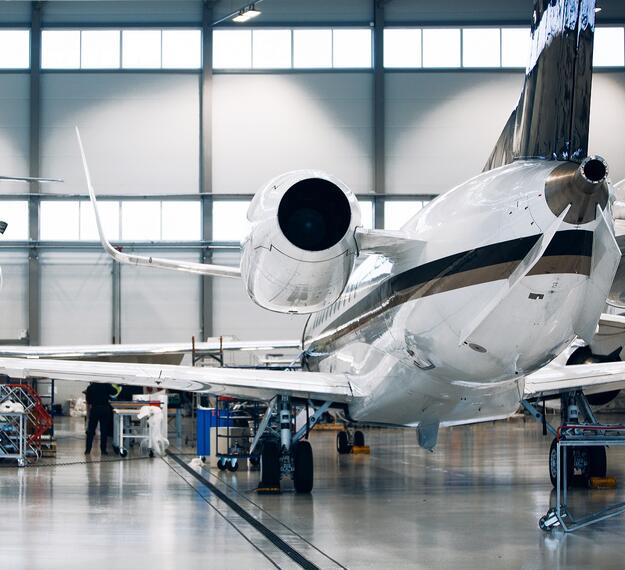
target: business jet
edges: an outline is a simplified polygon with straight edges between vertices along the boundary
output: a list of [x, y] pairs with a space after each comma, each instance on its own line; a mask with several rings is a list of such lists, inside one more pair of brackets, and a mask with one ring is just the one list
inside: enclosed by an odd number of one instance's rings
[[[241, 267], [226, 267], [136, 255], [119, 251], [105, 238], [82, 142], [78, 137], [89, 194], [95, 210], [100, 239], [107, 254], [120, 263], [243, 280], [252, 301], [271, 311], [309, 315], [300, 341], [300, 368], [282, 371], [57, 360], [46, 358], [0, 358], [0, 372], [15, 378], [36, 377], [136, 384], [264, 401], [267, 409], [252, 446], [261, 463], [261, 485], [279, 486], [281, 477], [291, 477], [296, 491], [306, 493], [313, 488], [313, 456], [306, 432], [328, 408], [338, 408], [353, 427], [361, 423], [416, 428], [418, 444], [427, 449], [434, 449], [440, 427], [509, 418], [520, 405], [550, 397], [562, 397], [567, 411], [580, 404], [591, 416], [587, 397], [625, 388], [625, 365], [620, 360], [620, 348], [625, 345], [625, 317], [602, 314], [622, 255], [614, 233], [614, 192], [603, 157], [587, 154], [595, 16], [593, 0], [536, 0], [532, 19], [530, 56], [523, 91], [482, 173], [433, 200], [398, 231], [364, 230], [358, 202], [351, 190], [336, 177], [313, 169], [289, 172], [270, 181], [255, 196], [247, 213], [252, 229], [242, 244]], [[589, 474], [605, 470], [605, 449], [602, 457], [589, 452], [575, 463]], [[337, 442], [339, 453], [363, 439], [362, 433], [340, 432]], [[296, 410], [307, 409], [307, 426], [293, 429]]]

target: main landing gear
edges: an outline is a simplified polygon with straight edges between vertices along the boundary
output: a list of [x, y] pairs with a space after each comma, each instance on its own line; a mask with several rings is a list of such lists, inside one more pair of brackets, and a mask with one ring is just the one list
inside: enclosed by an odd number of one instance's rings
[[[524, 406], [532, 415], [536, 419], [542, 422], [544, 435], [550, 432], [554, 437], [550, 447], [548, 462], [549, 476], [552, 484], [556, 489], [558, 472], [557, 461], [557, 445], [560, 430], [567, 426], [600, 426], [586, 397], [581, 391], [571, 391], [561, 395], [561, 427], [557, 430], [547, 422], [544, 406], [541, 412], [532, 404], [526, 401], [522, 402]], [[606, 478], [607, 468], [606, 447], [601, 445], [593, 445], [591, 446], [573, 446], [563, 448], [562, 453], [566, 453], [566, 461], [561, 461], [561, 465], [566, 465], [566, 479], [569, 486], [580, 487], [588, 487], [591, 478], [595, 477]], [[581, 423], [580, 419], [586, 420]]]
[[310, 430], [327, 410], [332, 402], [327, 402], [315, 408], [312, 402], [308, 402], [298, 416], [304, 420], [302, 428], [295, 430], [296, 425], [293, 405], [289, 397], [281, 396], [269, 406], [252, 445], [252, 451], [260, 446], [260, 481], [257, 491], [264, 493], [280, 493], [280, 482], [283, 477], [291, 477], [296, 493], [310, 493], [314, 485], [314, 464], [312, 447], [306, 439]]
[[353, 431], [346, 429], [337, 433], [337, 452], [341, 455], [352, 453], [368, 453], [369, 449], [365, 444], [365, 437], [363, 432], [359, 430]]

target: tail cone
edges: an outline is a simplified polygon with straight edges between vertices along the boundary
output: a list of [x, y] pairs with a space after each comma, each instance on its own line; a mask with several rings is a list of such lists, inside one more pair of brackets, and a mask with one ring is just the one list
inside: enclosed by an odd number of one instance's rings
[[545, 197], [548, 205], [555, 216], [559, 216], [570, 203], [571, 207], [564, 220], [565, 222], [573, 224], [583, 224], [593, 221], [595, 217], [597, 204], [604, 210], [609, 198], [609, 190], [607, 181], [608, 171], [608, 165], [602, 157], [596, 156], [587, 157], [580, 165], [570, 162], [561, 164], [552, 171], [545, 183]]

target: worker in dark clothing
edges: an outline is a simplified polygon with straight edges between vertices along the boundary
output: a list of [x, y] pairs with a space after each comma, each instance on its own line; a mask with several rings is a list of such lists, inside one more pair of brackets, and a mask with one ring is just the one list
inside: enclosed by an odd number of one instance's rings
[[97, 425], [99, 424], [100, 436], [100, 447], [102, 455], [107, 455], [107, 441], [112, 423], [113, 411], [109, 400], [119, 392], [111, 384], [103, 383], [91, 383], [85, 391], [87, 407], [88, 419], [87, 436], [85, 454], [90, 454]]

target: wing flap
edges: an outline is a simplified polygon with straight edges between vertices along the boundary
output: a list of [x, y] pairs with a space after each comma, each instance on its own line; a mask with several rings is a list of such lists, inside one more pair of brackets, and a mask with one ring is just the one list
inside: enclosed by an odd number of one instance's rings
[[204, 393], [250, 399], [267, 401], [280, 394], [306, 399], [312, 399], [346, 403], [356, 399], [351, 383], [346, 375], [298, 371], [279, 371], [232, 368], [218, 368], [126, 363], [128, 364], [60, 360], [0, 358], [0, 373], [13, 378], [50, 378], [58, 380], [124, 384]]

